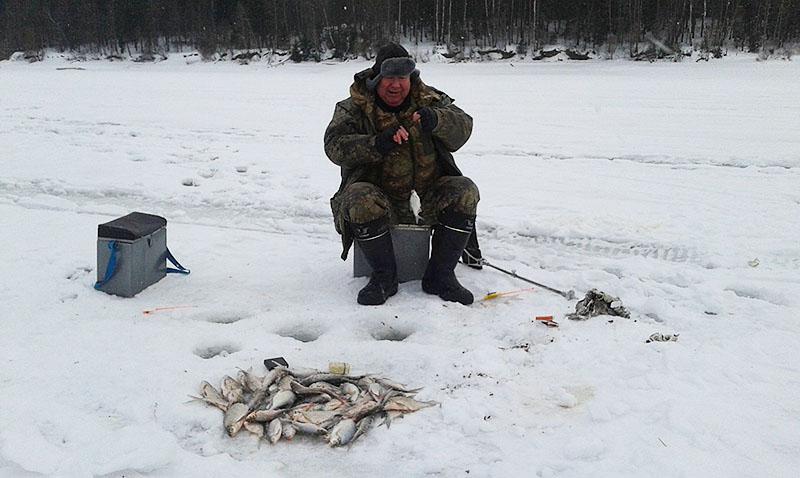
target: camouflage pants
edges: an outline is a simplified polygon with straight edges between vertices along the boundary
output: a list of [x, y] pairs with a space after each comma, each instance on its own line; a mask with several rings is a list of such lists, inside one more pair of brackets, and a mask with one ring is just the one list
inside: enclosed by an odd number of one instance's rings
[[[344, 216], [344, 220], [352, 224], [363, 224], [387, 216], [391, 224], [415, 224], [415, 219], [407, 200], [398, 201], [391, 198], [376, 185], [366, 182], [355, 182], [343, 191], [342, 206], [341, 211]], [[471, 179], [463, 176], [443, 176], [437, 180], [429, 190], [420, 195], [422, 210], [420, 214], [424, 224], [435, 225], [438, 221], [439, 214], [446, 209], [451, 208], [458, 213], [475, 216], [480, 197], [478, 189]]]

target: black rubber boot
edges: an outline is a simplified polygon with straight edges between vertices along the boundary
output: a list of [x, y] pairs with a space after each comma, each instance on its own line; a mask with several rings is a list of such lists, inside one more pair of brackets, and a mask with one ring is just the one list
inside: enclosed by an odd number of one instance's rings
[[397, 293], [398, 285], [396, 265], [391, 234], [389, 230], [388, 222], [385, 217], [365, 224], [352, 224], [353, 234], [359, 246], [372, 270], [371, 276], [367, 285], [358, 292], [357, 302], [362, 305], [381, 305], [390, 297]]
[[422, 288], [427, 293], [437, 295], [445, 301], [458, 302], [464, 305], [473, 304], [474, 298], [471, 292], [460, 284], [455, 276], [454, 269], [463, 252], [474, 226], [475, 217], [446, 210], [439, 219], [440, 223], [434, 227], [431, 257], [428, 263], [422, 282]]

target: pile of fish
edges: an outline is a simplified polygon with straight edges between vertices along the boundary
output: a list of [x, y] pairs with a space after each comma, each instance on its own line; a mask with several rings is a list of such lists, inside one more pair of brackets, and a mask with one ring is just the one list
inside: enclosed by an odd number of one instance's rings
[[593, 289], [586, 293], [585, 298], [577, 302], [576, 307], [576, 312], [566, 316], [571, 320], [586, 320], [592, 317], [603, 315], [618, 316], [626, 318], [630, 318], [630, 313], [623, 305], [620, 299], [605, 292]]
[[285, 367], [275, 367], [264, 376], [258, 376], [249, 371], [240, 370], [236, 378], [224, 376], [219, 390], [206, 381], [202, 382], [199, 397], [191, 397], [218, 408], [224, 412], [223, 426], [231, 438], [243, 429], [274, 444], [283, 439], [290, 440], [298, 433], [324, 438], [331, 447], [350, 444], [370, 430], [379, 418], [388, 427], [393, 419], [438, 403], [417, 401], [412, 397], [421, 389], [411, 389], [387, 379], [369, 375], [346, 375], [323, 372], [311, 369], [292, 369]]
[[645, 343], [658, 342], [677, 342], [679, 334], [673, 334], [656, 332], [656, 333], [651, 334]]

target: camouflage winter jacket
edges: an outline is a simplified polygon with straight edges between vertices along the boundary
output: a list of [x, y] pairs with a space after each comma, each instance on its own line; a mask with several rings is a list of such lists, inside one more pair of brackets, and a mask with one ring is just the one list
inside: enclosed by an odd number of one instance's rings
[[[412, 80], [409, 105], [402, 111], [397, 113], [385, 112], [375, 104], [375, 93], [367, 89], [366, 80], [373, 73], [370, 68], [355, 75], [354, 82], [350, 88], [350, 97], [337, 103], [332, 120], [326, 130], [324, 139], [325, 151], [331, 161], [340, 166], [342, 179], [339, 189], [330, 201], [337, 231], [342, 237], [344, 251], [341, 258], [346, 258], [352, 241], [341, 206], [340, 196], [344, 189], [355, 182], [364, 181], [378, 185], [391, 199], [400, 201], [407, 200], [413, 188], [422, 196], [438, 177], [449, 175], [462, 175], [451, 154], [463, 146], [469, 138], [472, 130], [472, 118], [454, 104], [452, 99], [442, 92], [424, 84], [418, 77]], [[411, 136], [409, 141], [395, 148], [384, 158], [375, 148], [375, 138], [380, 132], [399, 125], [405, 126]], [[424, 134], [418, 126], [412, 126], [411, 115], [421, 107], [430, 107], [438, 117], [437, 127], [429, 134]]]

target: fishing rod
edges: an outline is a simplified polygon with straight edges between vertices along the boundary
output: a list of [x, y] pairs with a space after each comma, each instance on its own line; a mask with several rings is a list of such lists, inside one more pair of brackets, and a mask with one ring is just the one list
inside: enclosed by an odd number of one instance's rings
[[487, 259], [480, 257], [481, 258], [476, 257], [465, 250], [464, 252], [473, 260], [481, 265], [490, 267], [494, 269], [516, 278], [541, 288], [560, 295], [568, 300], [573, 300], [576, 298], [574, 290], [563, 291], [548, 286], [519, 275], [514, 271], [510, 271], [499, 267], [491, 263]]

